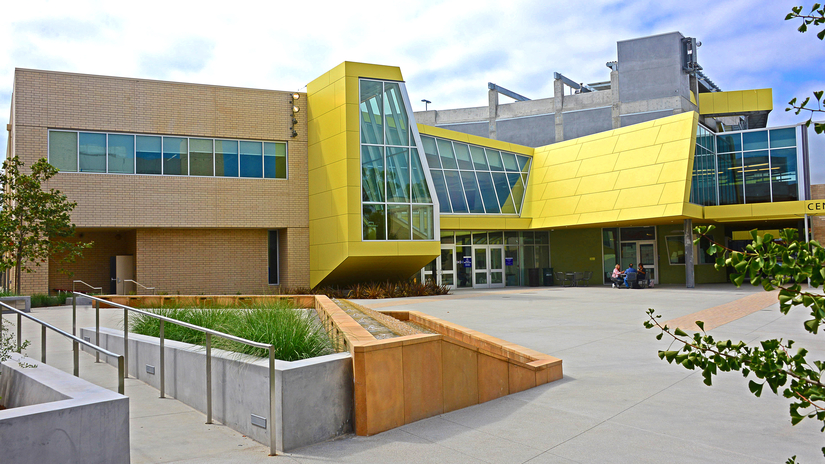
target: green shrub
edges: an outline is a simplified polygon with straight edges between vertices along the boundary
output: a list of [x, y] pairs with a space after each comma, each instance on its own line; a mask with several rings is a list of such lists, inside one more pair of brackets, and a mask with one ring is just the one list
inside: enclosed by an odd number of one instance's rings
[[[247, 309], [213, 308], [168, 308], [148, 310], [153, 313], [233, 335], [250, 340], [275, 345], [275, 359], [292, 361], [314, 357], [332, 353], [332, 343], [324, 330], [311, 315], [294, 307], [288, 302], [282, 302], [270, 307], [258, 306]], [[200, 345], [205, 344], [205, 334], [201, 332], [166, 322], [164, 329], [165, 338]], [[213, 336], [212, 347], [260, 357], [268, 357], [268, 350], [254, 347]], [[159, 336], [159, 319], [139, 314], [130, 318], [130, 331], [136, 333], [155, 337]]]
[[59, 294], [55, 296], [52, 296], [44, 294], [31, 294], [31, 307], [38, 307], [57, 306], [65, 304], [66, 298], [67, 296], [64, 294]]

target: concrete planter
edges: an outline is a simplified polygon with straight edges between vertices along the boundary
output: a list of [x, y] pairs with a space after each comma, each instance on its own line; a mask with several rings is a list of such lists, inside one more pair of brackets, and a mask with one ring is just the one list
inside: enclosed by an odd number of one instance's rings
[[[352, 361], [350, 353], [339, 353], [295, 362], [276, 361], [275, 393], [276, 409], [275, 426], [277, 451], [289, 451], [351, 432], [353, 428], [353, 396]], [[269, 433], [267, 428], [252, 424], [252, 415], [265, 419], [269, 428], [269, 379], [268, 360], [212, 349], [212, 402], [214, 419], [263, 444], [269, 444]], [[205, 351], [202, 346], [167, 340], [165, 344], [166, 372], [166, 394], [202, 412], [206, 410]], [[156, 388], [160, 387], [159, 338], [129, 333], [128, 373]], [[123, 336], [121, 330], [101, 328], [100, 346], [115, 353], [123, 353]], [[94, 328], [81, 328], [81, 336], [95, 342]], [[148, 373], [147, 365], [154, 368], [154, 374]], [[111, 364], [116, 364], [116, 358], [106, 360]]]
[[[27, 313], [31, 312], [31, 296], [7, 296], [5, 297], [0, 297], [0, 301], [1, 301], [19, 310], [21, 310]], [[2, 313], [8, 314], [13, 312], [8, 310], [2, 310]]]
[[[18, 464], [59, 462], [108, 463], [130, 463], [129, 426], [129, 401], [127, 397], [95, 385], [54, 368], [14, 353], [10, 360], [0, 364], [0, 394], [4, 406], [10, 408], [0, 412], [0, 459]], [[20, 368], [19, 361], [38, 366], [35, 368]]]

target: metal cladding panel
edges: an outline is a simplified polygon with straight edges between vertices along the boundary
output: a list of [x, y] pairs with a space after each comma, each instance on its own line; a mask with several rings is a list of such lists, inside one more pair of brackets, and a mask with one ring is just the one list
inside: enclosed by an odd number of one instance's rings
[[545, 174], [531, 178], [525, 207], [532, 219], [531, 228], [596, 226], [600, 224], [631, 221], [648, 222], [658, 221], [664, 216], [680, 217], [687, 213], [683, 206], [688, 200], [698, 114], [690, 112], [605, 132], [535, 149], [533, 157], [533, 171]]

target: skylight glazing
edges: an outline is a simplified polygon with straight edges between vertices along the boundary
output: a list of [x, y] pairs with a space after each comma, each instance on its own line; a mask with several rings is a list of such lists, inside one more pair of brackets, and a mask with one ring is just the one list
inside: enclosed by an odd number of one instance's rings
[[430, 169], [441, 213], [474, 214], [520, 214], [526, 189], [531, 158], [529, 157], [449, 140], [422, 135], [421, 140]]

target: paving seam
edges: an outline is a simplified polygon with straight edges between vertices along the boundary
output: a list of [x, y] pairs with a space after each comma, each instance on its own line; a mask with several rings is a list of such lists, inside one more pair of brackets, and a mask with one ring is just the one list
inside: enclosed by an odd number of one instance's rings
[[[445, 448], [453, 451], [459, 454], [475, 460], [492, 464], [492, 462], [470, 455], [466, 453], [434, 441], [424, 437], [422, 437], [402, 428], [401, 431], [410, 435], [421, 439], [436, 446]], [[476, 430], [468, 427], [466, 427], [472, 430]]]
[[730, 302], [666, 321], [662, 325], [667, 325], [672, 328], [680, 328], [685, 330], [696, 331], [700, 330], [695, 321], [703, 321], [705, 332], [754, 313], [778, 303], [778, 290], [774, 291], [755, 293]]

